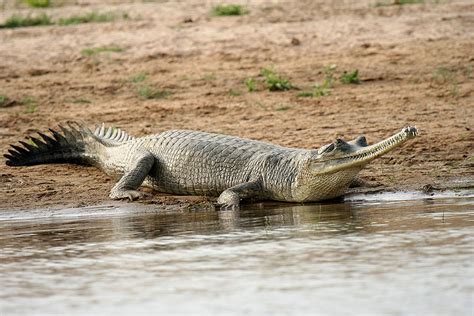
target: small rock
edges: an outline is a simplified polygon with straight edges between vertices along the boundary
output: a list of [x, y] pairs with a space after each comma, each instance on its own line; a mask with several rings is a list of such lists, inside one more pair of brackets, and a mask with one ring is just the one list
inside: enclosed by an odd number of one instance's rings
[[434, 188], [431, 184], [427, 184], [422, 187], [422, 191], [426, 194], [429, 194], [433, 192]]
[[299, 46], [301, 43], [301, 41], [297, 38], [293, 37], [291, 40], [291, 44], [295, 46]]

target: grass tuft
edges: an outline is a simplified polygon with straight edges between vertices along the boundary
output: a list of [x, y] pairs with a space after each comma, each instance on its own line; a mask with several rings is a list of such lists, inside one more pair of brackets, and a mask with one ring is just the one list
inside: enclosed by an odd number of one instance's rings
[[254, 78], [250, 78], [252, 77], [248, 78], [244, 81], [244, 82], [248, 92], [252, 92], [256, 90], [256, 84]]
[[283, 104], [279, 104], [276, 108], [275, 110], [278, 111], [286, 111], [292, 108], [291, 107], [290, 105]]
[[9, 102], [9, 98], [8, 97], [4, 95], [0, 95], [0, 107], [2, 107], [6, 105]]
[[43, 13], [43, 14], [38, 15], [34, 16], [29, 15], [25, 16], [17, 15], [13, 15], [6, 20], [6, 22], [0, 27], [7, 28], [30, 27], [34, 26], [47, 25], [52, 25], [53, 23], [48, 15]]
[[277, 74], [272, 70], [266, 68], [262, 68], [264, 69], [261, 69], [261, 75], [265, 77], [265, 82], [267, 87], [269, 91], [284, 91], [289, 90], [294, 88], [294, 86], [290, 83], [288, 79], [281, 76]]
[[100, 53], [107, 52], [122, 52], [123, 50], [122, 48], [114, 46], [102, 46], [104, 47], [87, 48], [82, 50], [81, 53], [83, 56], [87, 56], [88, 57], [96, 55]]
[[424, 3], [424, 0], [393, 0], [389, 1], [385, 1], [377, 2], [375, 5], [375, 7], [380, 7], [398, 5], [403, 5], [416, 4], [420, 4]]
[[[42, 14], [33, 16], [29, 14], [25, 16], [15, 14], [11, 16], [7, 19], [5, 23], [0, 25], [0, 28], [10, 28], [25, 27], [45, 25], [58, 25], [63, 26], [79, 24], [86, 23], [93, 23], [110, 22], [115, 20], [120, 17], [113, 13], [103, 13], [91, 12], [83, 15], [77, 15], [65, 18], [61, 18], [57, 21], [53, 21], [50, 16], [44, 13]], [[122, 16], [123, 19], [128, 19], [129, 17], [128, 13], [123, 13]]]
[[161, 99], [165, 98], [170, 95], [170, 92], [165, 90], [155, 89], [152, 88], [148, 86], [143, 86], [138, 89], [138, 94], [140, 98], [145, 100], [148, 99]]
[[79, 24], [86, 23], [100, 23], [113, 21], [118, 17], [113, 13], [104, 13], [90, 12], [83, 15], [77, 15], [71, 16], [67, 18], [60, 18], [57, 23], [57, 24], [62, 26]]
[[24, 113], [31, 114], [32, 114], [36, 112], [38, 107], [36, 100], [31, 97], [24, 97], [24, 98], [20, 100], [20, 104], [28, 106], [27, 107]]
[[202, 76], [202, 80], [207, 81], [213, 81], [217, 79], [216, 75], [213, 73], [207, 73]]
[[298, 97], [320, 97], [330, 95], [331, 90], [331, 86], [327, 80], [326, 80], [321, 84], [316, 84], [314, 85], [312, 90], [310, 91], [302, 92], [298, 94]]
[[345, 72], [341, 75], [340, 79], [343, 84], [360, 84], [360, 80], [358, 76], [358, 69], [355, 70], [351, 72], [349, 72], [343, 71]]
[[441, 66], [436, 68], [435, 73], [434, 73], [432, 78], [433, 80], [436, 84], [449, 90], [451, 96], [456, 97], [459, 95], [459, 84], [456, 72], [447, 68], [443, 66]]
[[148, 76], [146, 73], [140, 73], [134, 76], [129, 79], [129, 82], [134, 83], [140, 83], [146, 80]]
[[241, 96], [242, 94], [242, 92], [238, 90], [230, 89], [228, 93], [229, 93], [229, 95], [234, 97], [237, 96]]
[[93, 103], [90, 100], [82, 98], [78, 98], [80, 99], [76, 99], [72, 101], [72, 103], [77, 104], [88, 104]]
[[393, 3], [394, 5], [398, 5], [415, 4], [419, 4], [424, 3], [424, 0], [394, 0]]
[[26, 4], [31, 7], [36, 8], [45, 8], [50, 6], [50, 0], [25, 0]]
[[240, 5], [230, 4], [228, 5], [218, 5], [213, 7], [212, 10], [212, 15], [217, 16], [238, 16], [243, 15], [248, 13], [249, 12]]
[[336, 65], [331, 65], [324, 68], [323, 71], [325, 75], [325, 78], [322, 84], [318, 83], [314, 85], [312, 90], [310, 91], [302, 92], [298, 94], [298, 97], [320, 97], [330, 95], [335, 79], [334, 78], [334, 73], [336, 69]]

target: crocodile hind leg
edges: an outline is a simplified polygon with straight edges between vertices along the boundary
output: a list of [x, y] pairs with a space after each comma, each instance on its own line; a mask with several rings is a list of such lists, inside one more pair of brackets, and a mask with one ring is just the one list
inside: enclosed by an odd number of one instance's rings
[[250, 198], [255, 197], [260, 197], [262, 194], [262, 190], [261, 186], [260, 181], [256, 181], [248, 182], [236, 185], [222, 192], [217, 200], [217, 204], [223, 207], [231, 207], [231, 208], [239, 206], [241, 200]]
[[124, 174], [111, 190], [109, 197], [113, 199], [127, 199], [134, 200], [142, 197], [146, 194], [137, 190], [141, 185], [150, 171], [155, 161], [154, 157], [148, 150], [140, 148], [129, 158], [129, 164], [126, 168]]

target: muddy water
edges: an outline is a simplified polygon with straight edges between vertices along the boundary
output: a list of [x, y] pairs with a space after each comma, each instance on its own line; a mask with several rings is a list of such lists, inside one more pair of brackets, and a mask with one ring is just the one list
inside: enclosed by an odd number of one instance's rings
[[0, 211], [0, 314], [58, 314], [63, 315], [86, 314], [147, 314], [240, 315], [244, 314], [264, 315], [293, 314], [320, 315], [406, 315], [473, 315], [474, 275], [473, 231], [474, 221], [474, 196], [468, 193], [429, 197], [419, 194], [397, 195], [353, 196], [343, 202], [311, 205], [251, 205], [239, 211], [198, 210], [179, 212], [165, 212], [155, 207], [119, 206], [104, 206], [64, 210]]

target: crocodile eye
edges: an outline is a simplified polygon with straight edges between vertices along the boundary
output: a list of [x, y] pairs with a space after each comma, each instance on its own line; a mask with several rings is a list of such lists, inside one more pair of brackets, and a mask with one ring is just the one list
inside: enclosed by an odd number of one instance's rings
[[337, 138], [335, 142], [336, 147], [339, 148], [343, 147], [344, 146], [348, 144], [343, 140], [339, 138]]

